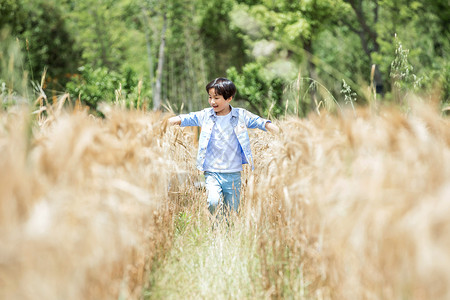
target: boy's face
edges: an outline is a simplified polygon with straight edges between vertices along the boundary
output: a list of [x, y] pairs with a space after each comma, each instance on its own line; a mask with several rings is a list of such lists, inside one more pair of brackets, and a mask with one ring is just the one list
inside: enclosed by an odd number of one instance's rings
[[221, 95], [217, 95], [214, 88], [212, 88], [208, 90], [209, 97], [208, 101], [211, 107], [213, 108], [216, 115], [220, 116], [227, 115], [231, 110], [229, 103], [231, 102], [232, 98], [226, 99]]

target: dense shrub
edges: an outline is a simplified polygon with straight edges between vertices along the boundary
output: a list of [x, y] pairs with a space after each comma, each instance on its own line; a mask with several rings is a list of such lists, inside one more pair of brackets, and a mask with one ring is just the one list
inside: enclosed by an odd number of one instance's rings
[[123, 74], [109, 70], [105, 67], [94, 68], [89, 65], [79, 68], [80, 75], [73, 76], [66, 86], [67, 90], [73, 99], [79, 98], [86, 105], [95, 111], [100, 102], [113, 102], [117, 101], [129, 108], [139, 106], [139, 103], [148, 103], [148, 98], [149, 91], [144, 87], [142, 91], [136, 74], [130, 69], [126, 70]]
[[279, 116], [283, 111], [283, 103], [282, 105], [283, 96], [284, 80], [280, 78], [268, 76], [261, 65], [257, 63], [249, 63], [243, 67], [243, 71], [239, 73], [236, 68], [233, 67], [227, 70], [227, 77], [234, 82], [237, 88], [236, 100], [244, 100], [248, 105], [250, 110], [257, 114], [266, 116], [268, 115]]

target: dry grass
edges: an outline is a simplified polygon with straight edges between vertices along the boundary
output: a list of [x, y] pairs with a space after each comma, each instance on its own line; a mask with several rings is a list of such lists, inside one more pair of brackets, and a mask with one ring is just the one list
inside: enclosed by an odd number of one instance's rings
[[[291, 289], [302, 282], [307, 288], [303, 298], [332, 299], [448, 299], [450, 295], [450, 222], [447, 216], [450, 212], [450, 121], [439, 117], [438, 110], [429, 106], [417, 104], [409, 114], [386, 108], [376, 113], [368, 110], [359, 111], [356, 118], [350, 115], [337, 118], [332, 116], [312, 117], [306, 120], [290, 119], [282, 122], [283, 132], [280, 140], [265, 142], [263, 136], [259, 134], [254, 145], [259, 170], [250, 181], [248, 188], [246, 214], [267, 229], [267, 234], [261, 236], [261, 254], [271, 253], [276, 256], [275, 263], [265, 264], [268, 286], [276, 298], [288, 296]], [[292, 278], [291, 273], [298, 268], [304, 276]]]
[[200, 176], [195, 170], [195, 130], [165, 127], [164, 115], [105, 109], [106, 119], [93, 118], [82, 112], [46, 111], [51, 116], [33, 121], [28, 112], [12, 111], [1, 114], [0, 135], [0, 239], [0, 299], [47, 299], [176, 298], [195, 299], [199, 297], [215, 299], [251, 298], [343, 299], [450, 299], [450, 224], [448, 217], [450, 210], [450, 123], [431, 106], [415, 105], [408, 114], [391, 108], [367, 109], [336, 117], [325, 113], [305, 119], [289, 118], [278, 123], [284, 129], [278, 137], [254, 130], [251, 135], [256, 170], [243, 172], [242, 212], [232, 226], [213, 231], [208, 222], [204, 190], [193, 187]]
[[0, 251], [0, 299], [86, 299], [139, 298], [154, 259], [160, 255], [170, 246], [172, 234], [172, 209], [168, 204], [168, 181], [175, 169], [169, 158], [170, 153], [166, 151], [174, 140], [173, 135], [163, 135], [162, 116], [155, 114], [150, 115], [138, 112], [125, 112], [112, 109], [108, 112], [105, 120], [94, 118], [82, 112], [70, 114], [60, 111], [57, 116], [49, 115], [44, 122], [36, 123], [27, 111], [2, 113], [0, 128], [0, 237], [2, 244]]

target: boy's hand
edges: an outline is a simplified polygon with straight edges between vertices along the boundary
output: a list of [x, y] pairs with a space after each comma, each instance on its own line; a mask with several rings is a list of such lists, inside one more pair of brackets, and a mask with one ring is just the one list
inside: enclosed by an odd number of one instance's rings
[[181, 118], [179, 116], [175, 116], [170, 118], [169, 119], [168, 121], [169, 125], [173, 126], [171, 125], [180, 125], [181, 123]]
[[265, 126], [266, 130], [267, 130], [272, 133], [274, 134], [278, 134], [280, 130], [279, 127], [274, 124], [270, 122], [266, 122]]

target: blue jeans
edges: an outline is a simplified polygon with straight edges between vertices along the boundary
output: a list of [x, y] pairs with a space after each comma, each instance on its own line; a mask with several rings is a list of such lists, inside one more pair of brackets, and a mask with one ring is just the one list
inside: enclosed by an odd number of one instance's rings
[[207, 200], [208, 206], [209, 211], [214, 214], [217, 207], [220, 203], [223, 199], [223, 208], [228, 211], [235, 210], [233, 211], [238, 212], [240, 201], [241, 177], [241, 172], [228, 173], [224, 173], [212, 172], [204, 171], [205, 178], [205, 182], [208, 196]]

